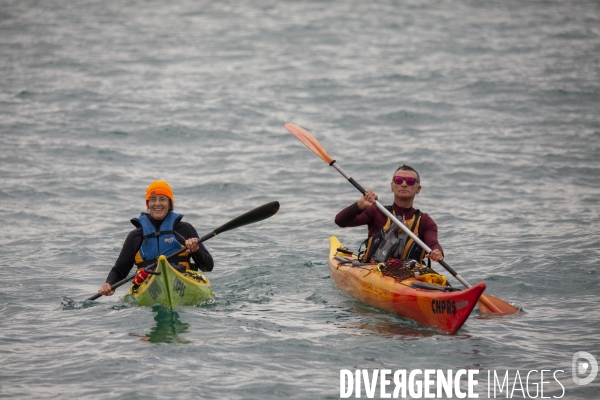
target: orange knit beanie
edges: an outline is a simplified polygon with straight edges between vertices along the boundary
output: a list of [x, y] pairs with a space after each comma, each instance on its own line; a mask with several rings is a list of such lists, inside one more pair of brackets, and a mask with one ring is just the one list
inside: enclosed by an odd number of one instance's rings
[[146, 192], [146, 203], [150, 197], [158, 195], [162, 195], [168, 197], [173, 204], [174, 198], [173, 193], [171, 188], [167, 182], [163, 180], [159, 181], [154, 181], [147, 187]]

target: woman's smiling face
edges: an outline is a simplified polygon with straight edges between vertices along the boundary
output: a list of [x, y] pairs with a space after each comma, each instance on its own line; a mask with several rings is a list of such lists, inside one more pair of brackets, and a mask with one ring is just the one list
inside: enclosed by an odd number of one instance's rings
[[170, 200], [168, 197], [159, 195], [160, 196], [153, 196], [148, 199], [148, 207], [151, 217], [157, 220], [161, 220], [165, 218], [169, 211], [170, 207]]

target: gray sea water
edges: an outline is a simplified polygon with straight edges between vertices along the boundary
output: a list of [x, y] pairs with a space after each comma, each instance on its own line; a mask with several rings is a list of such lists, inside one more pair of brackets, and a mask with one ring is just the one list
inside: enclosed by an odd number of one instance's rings
[[[542, 385], [544, 398], [589, 399], [600, 398], [600, 376], [588, 385], [577, 385], [572, 378], [574, 352], [586, 351], [600, 361], [600, 7], [597, 0], [529, 1], [422, 0], [418, 1], [189, 1], [60, 1], [0, 0], [0, 259], [0, 397], [26, 399], [331, 399], [340, 397], [340, 370], [479, 369], [479, 398], [488, 398], [488, 372], [509, 373], [509, 383], [495, 398], [531, 398]], [[358, 183], [377, 192], [385, 205], [393, 202], [388, 182], [396, 166], [406, 163], [420, 171], [423, 188], [414, 205], [435, 219], [448, 263], [471, 283], [485, 281], [488, 293], [522, 305], [525, 314], [487, 319], [476, 311], [454, 337], [366, 306], [334, 288], [327, 269], [328, 239], [332, 234], [355, 250], [366, 235], [366, 228], [339, 229], [333, 222], [334, 215], [361, 194], [285, 130], [288, 120], [307, 128]], [[215, 294], [214, 304], [168, 310], [128, 306], [122, 299], [126, 288], [83, 308], [62, 308], [61, 295], [79, 302], [94, 294], [107, 276], [132, 225], [128, 221], [144, 209], [145, 187], [154, 179], [166, 179], [174, 189], [177, 209], [203, 235], [248, 210], [277, 199], [282, 209], [271, 219], [222, 234], [204, 243], [217, 263], [210, 276]]]

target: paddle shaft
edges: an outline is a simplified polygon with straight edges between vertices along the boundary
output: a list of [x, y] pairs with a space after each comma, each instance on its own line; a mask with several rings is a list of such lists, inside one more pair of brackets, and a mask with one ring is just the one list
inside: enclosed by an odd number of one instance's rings
[[[210, 233], [205, 235], [198, 239], [198, 243], [201, 243], [223, 232], [266, 219], [278, 212], [280, 205], [278, 201], [274, 201], [260, 206], [237, 217], [216, 229]], [[137, 272], [135, 273], [120, 281], [110, 286], [112, 291], [131, 280], [136, 276]], [[188, 250], [185, 247], [165, 256], [168, 259], [172, 258]], [[152, 270], [156, 268], [158, 262], [155, 262], [150, 265], [145, 267], [144, 269]], [[98, 293], [85, 300], [95, 300], [103, 295]]]
[[[398, 220], [393, 214], [380, 203], [376, 201], [376, 205], [379, 210], [398, 226], [422, 248], [426, 251], [427, 255], [432, 252], [431, 248], [428, 246], [405, 225]], [[364, 195], [366, 191], [363, 187], [350, 176], [333, 160], [330, 164], [336, 170], [343, 176]], [[462, 284], [469, 289], [471, 285], [443, 260], [439, 261], [439, 263]]]
[[[135, 273], [112, 285], [111, 286], [111, 290], [115, 290], [119, 287], [130, 281], [137, 275], [137, 270]], [[185, 247], [177, 251], [166, 256], [167, 260], [168, 259], [172, 258], [188, 250]], [[155, 262], [143, 268], [149, 270], [154, 270], [159, 262]], [[96, 294], [85, 300], [91, 301], [95, 300], [103, 295], [97, 292]], [[199, 242], [200, 244], [200, 239]]]

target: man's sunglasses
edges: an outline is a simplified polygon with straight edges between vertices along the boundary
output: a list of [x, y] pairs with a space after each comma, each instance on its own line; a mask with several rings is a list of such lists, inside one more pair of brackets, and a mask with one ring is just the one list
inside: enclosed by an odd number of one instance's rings
[[396, 176], [394, 177], [393, 178], [393, 182], [399, 185], [403, 183], [405, 181], [408, 186], [413, 186], [417, 182], [416, 178], [408, 177]]

